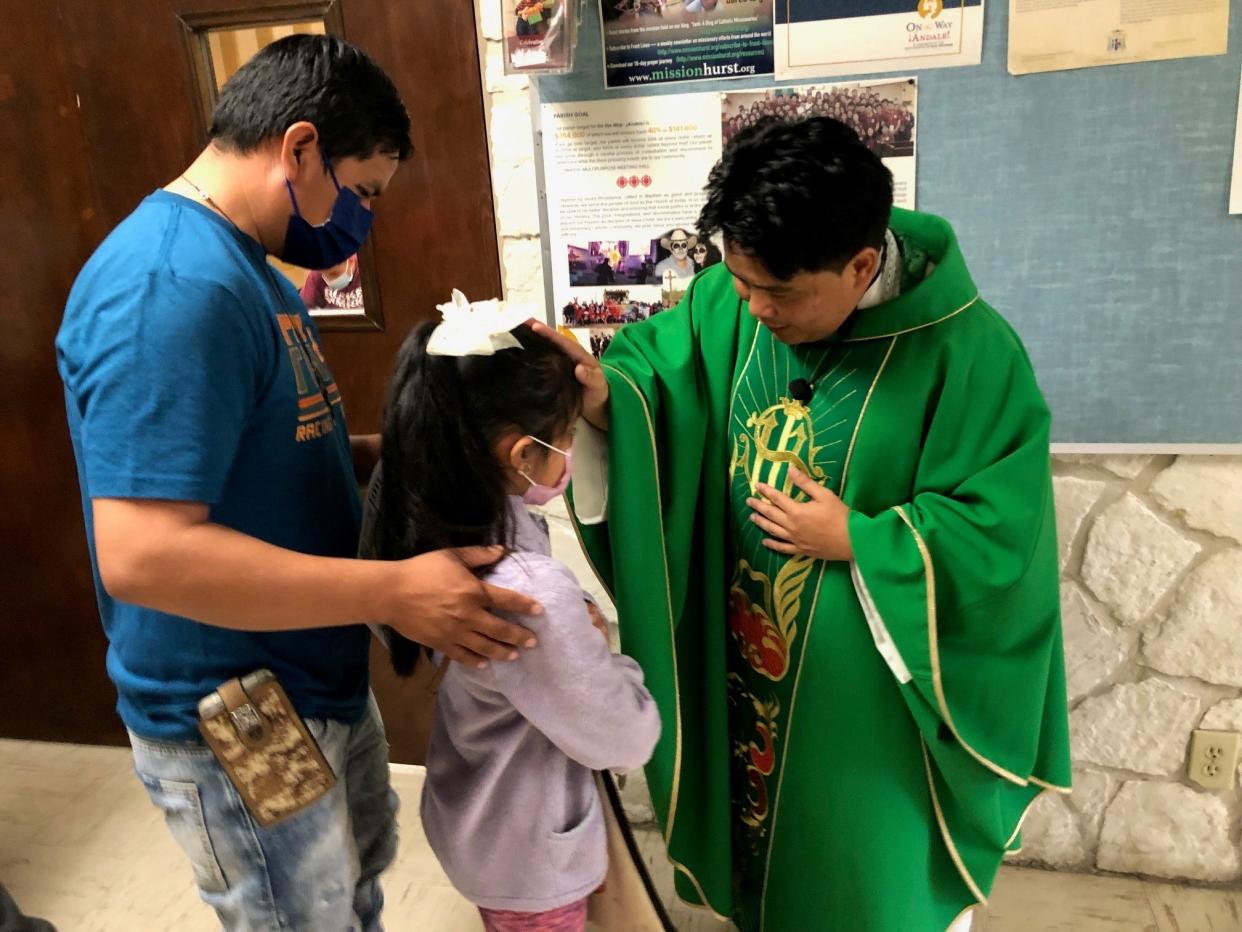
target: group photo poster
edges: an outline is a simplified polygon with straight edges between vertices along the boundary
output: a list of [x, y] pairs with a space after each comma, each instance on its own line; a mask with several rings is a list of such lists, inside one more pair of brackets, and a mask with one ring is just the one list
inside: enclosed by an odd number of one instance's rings
[[767, 117], [794, 120], [815, 116], [833, 117], [851, 127], [865, 144], [880, 157], [894, 175], [894, 204], [907, 209], [915, 209], [918, 83], [915, 77], [878, 81], [813, 85], [727, 93], [722, 96], [722, 144], [726, 146], [737, 133]]

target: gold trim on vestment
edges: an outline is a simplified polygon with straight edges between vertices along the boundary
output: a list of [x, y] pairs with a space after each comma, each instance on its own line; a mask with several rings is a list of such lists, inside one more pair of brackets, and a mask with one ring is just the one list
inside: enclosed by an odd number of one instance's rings
[[634, 392], [641, 404], [648, 428], [653, 460], [653, 482], [655, 487], [657, 511], [659, 518], [658, 524], [661, 540], [661, 554], [664, 567], [664, 576], [675, 694], [675, 751], [674, 770], [665, 835], [666, 846], [671, 840], [679, 795], [682, 751], [682, 734], [679, 674], [677, 660], [676, 633], [671, 604], [671, 588], [663, 526], [662, 492], [660, 487], [657, 448], [654, 427], [647, 401], [638, 387], [627, 374], [611, 366], [604, 366], [623, 380]]
[[[810, 640], [827, 563], [823, 561], [817, 581], [816, 592], [808, 617], [801, 654], [791, 696], [789, 714], [786, 724], [786, 738], [781, 760], [781, 770], [773, 804], [772, 822], [764, 873], [763, 889], [761, 893], [760, 932], [764, 930], [771, 861], [776, 845], [776, 836], [787, 755], [792, 741], [796, 703], [806, 651]], [[843, 468], [839, 492], [844, 493], [855, 440], [866, 414], [875, 388], [885, 369], [893, 348], [891, 345], [873, 379], [858, 416], [850, 446]]]
[[707, 912], [720, 921], [725, 922], [730, 921], [729, 917], [722, 915], [711, 906], [698, 880], [688, 868], [668, 855], [666, 846], [666, 856], [676, 871], [683, 873], [690, 881], [703, 902], [698, 904], [688, 901], [677, 893], [674, 885], [674, 897], [687, 907]]
[[798, 664], [798, 671], [795, 677], [786, 727], [786, 736], [781, 756], [780, 774], [773, 803], [771, 829], [764, 871], [763, 888], [760, 899], [760, 932], [765, 928], [768, 883], [772, 857], [775, 850], [780, 801], [783, 788], [787, 758], [792, 739], [797, 696], [801, 677], [804, 667], [805, 655], [810, 641], [824, 575], [827, 567], [827, 563], [821, 560], [821, 567], [817, 580], [815, 596], [812, 603], [808, 617]]
[[[1024, 822], [1034, 806], [1046, 793], [1069, 793], [1068, 789], [1057, 787], [1050, 787], [1037, 794], [1024, 808], [1017, 825], [1005, 845], [1004, 855], [1012, 855], [1020, 852], [1022, 847], [1010, 850], [1010, 847], [1021, 832]], [[1044, 785], [1032, 777], [1031, 782], [1040, 785]]]
[[1004, 854], [1014, 853], [1009, 849], [1021, 832], [1025, 821], [1035, 803], [1044, 795], [1046, 791], [1036, 794], [1024, 809], [1011, 835], [1005, 843], [1004, 848]]
[[1062, 794], [1068, 794], [1072, 793], [1072, 787], [1064, 787], [1043, 781], [1031, 775], [1029, 782], [1046, 790]]
[[675, 754], [673, 780], [664, 835], [666, 855], [676, 870], [681, 871], [691, 882], [704, 903], [704, 907], [722, 919], [726, 918], [712, 907], [700, 883], [692, 872], [683, 864], [673, 859], [669, 850], [674, 828], [679, 794], [682, 763], [682, 725], [680, 699], [680, 684], [677, 658], [676, 633], [671, 604], [671, 592], [667, 556], [667, 549], [663, 529], [663, 513], [655, 432], [648, 404], [638, 387], [627, 374], [612, 366], [605, 365], [629, 386], [641, 402], [648, 428], [653, 460], [653, 475], [659, 519], [658, 526], [661, 542], [661, 554], [664, 567], [664, 576], [675, 694]]
[[754, 356], [757, 346], [758, 339], [762, 330], [762, 326], [756, 326], [752, 344], [744, 364], [741, 368], [732, 388], [728, 416], [726, 423], [726, 449], [728, 445], [728, 434], [735, 415], [736, 400], [751, 360]]
[[843, 467], [842, 478], [840, 489], [841, 497], [844, 501], [845, 483], [857, 440], [864, 417], [879, 379], [886, 367], [896, 343], [896, 337], [894, 337], [879, 367], [866, 396], [852, 435]]
[[[968, 913], [985, 908], [982, 904], [975, 903], [965, 908], [956, 915], [946, 928], [945, 932], [951, 932], [955, 924], [964, 916]], [[972, 919], [971, 928], [972, 932], [974, 932], [974, 924]], [[986, 918], [986, 910], [984, 914]]]
[[916, 326], [893, 332], [862, 337], [843, 338], [842, 343], [869, 341], [894, 337], [930, 327], [945, 321], [963, 312], [980, 300], [980, 295], [977, 295], [964, 305], [940, 318]]
[[[705, 911], [721, 921], [729, 921], [727, 917], [715, 910], [711, 905], [700, 883], [692, 872], [683, 864], [675, 860], [669, 852], [669, 837], [664, 837], [665, 856], [674, 869], [684, 874], [693, 885], [703, 902], [699, 904], [692, 903], [674, 892], [676, 899], [688, 907]], [[592, 558], [583, 538], [577, 520], [571, 520], [578, 543], [596, 580], [616, 606], [617, 598], [612, 588], [608, 586]], [[678, 736], [675, 755], [675, 780], [679, 781], [680, 769], [680, 693], [678, 688], [677, 705]], [[669, 822], [670, 832], [674, 813], [673, 808], [675, 797], [671, 797]], [[676, 666], [674, 661], [674, 679], [678, 682]], [[654, 450], [654, 431], [651, 430]], [[648, 414], [649, 430], [651, 427], [650, 418]], [[607, 368], [617, 371], [614, 367], [608, 366]], [[658, 495], [658, 474], [656, 482]], [[643, 404], [646, 412], [645, 398]], [[667, 579], [667, 562], [665, 559]], [[674, 644], [674, 659], [676, 653]], [[662, 526], [661, 535], [663, 540]]]
[[942, 811], [934, 784], [934, 779], [925, 740], [920, 735], [920, 740], [925, 766], [928, 785], [934, 812], [942, 837], [951, 858], [971, 893], [980, 905], [987, 906], [987, 899], [982, 893], [967, 869], [954, 843]]
[[933, 688], [943, 721], [958, 742], [969, 754], [988, 769], [1010, 782], [1023, 787], [1029, 785], [1029, 779], [1024, 779], [988, 759], [978, 752], [965, 741], [953, 722], [944, 691], [939, 657], [934, 567], [928, 550], [922, 537], [905, 511], [903, 506], [894, 506], [895, 512], [907, 526], [913, 536], [924, 566], [926, 585], [928, 641], [930, 662], [932, 667]]
[[576, 519], [576, 513], [571, 504], [567, 502], [570, 511], [574, 511], [570, 516], [570, 522], [581, 550], [593, 575], [600, 586], [607, 594], [615, 607], [616, 597], [611, 587], [608, 586], [599, 570], [594, 563], [587, 546], [582, 536], [578, 521]]
[[[683, 864], [675, 860], [668, 851], [669, 843], [667, 838], [661, 838], [664, 843], [665, 856], [675, 871], [683, 873], [692, 884], [703, 903], [693, 903], [680, 896], [674, 888], [674, 898], [687, 907], [710, 913], [716, 919], [723, 922], [729, 921], [728, 917], [724, 916], [712, 907], [701, 885], [693, 873]], [[576, 521], [571, 521], [580, 546], [591, 570], [600, 585], [608, 594], [616, 605], [616, 597], [613, 591], [605, 582], [591, 558]]]

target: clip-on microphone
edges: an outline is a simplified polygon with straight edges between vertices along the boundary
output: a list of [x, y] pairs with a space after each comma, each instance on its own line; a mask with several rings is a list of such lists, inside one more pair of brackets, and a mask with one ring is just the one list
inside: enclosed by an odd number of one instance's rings
[[812, 397], [814, 388], [813, 384], [801, 377], [790, 382], [788, 388], [788, 393], [793, 399], [805, 404], [809, 403]]

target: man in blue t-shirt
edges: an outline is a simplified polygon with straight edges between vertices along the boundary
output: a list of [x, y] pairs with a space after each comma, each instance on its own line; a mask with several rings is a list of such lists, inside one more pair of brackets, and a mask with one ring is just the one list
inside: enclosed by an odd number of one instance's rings
[[[470, 570], [499, 558], [499, 552], [434, 553], [399, 562], [356, 560], [360, 505], [341, 398], [299, 294], [267, 261], [269, 254], [307, 268], [327, 268], [356, 253], [370, 227], [370, 207], [411, 152], [408, 115], [391, 80], [362, 52], [331, 36], [293, 36], [265, 47], [224, 86], [214, 114], [210, 145], [177, 180], [146, 198], [89, 259], [72, 289], [57, 345], [102, 621], [109, 643], [107, 664], [134, 750], [137, 771], [192, 863], [197, 884], [227, 930], [378, 930], [382, 900], [377, 877], [394, 855], [396, 799], [389, 785], [386, 741], [368, 685], [366, 621], [381, 622], [464, 663], [512, 659], [515, 646], [532, 646], [531, 634], [489, 612], [538, 612], [531, 599], [481, 583]], [[266, 829], [254, 821], [196, 730], [197, 703], [224, 681], [265, 668], [274, 672], [334, 769], [337, 786], [298, 815]]]

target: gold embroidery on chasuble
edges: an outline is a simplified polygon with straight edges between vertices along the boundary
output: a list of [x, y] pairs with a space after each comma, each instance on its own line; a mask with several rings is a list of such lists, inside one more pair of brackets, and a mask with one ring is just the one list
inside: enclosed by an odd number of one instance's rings
[[[758, 906], [750, 901], [762, 888], [772, 813], [776, 803], [788, 718], [823, 566], [819, 560], [777, 554], [762, 546], [767, 534], [752, 523], [747, 498], [760, 496], [756, 488], [761, 482], [801, 502], [809, 497], [794, 486], [788, 470], [792, 467], [838, 494], [848, 451], [870, 387], [888, 349], [888, 341], [845, 343], [837, 341], [801, 347], [785, 347], [761, 327], [735, 389], [730, 420], [730, 503], [734, 569], [728, 603], [730, 726], [733, 764], [732, 791], [735, 820], [735, 870], [743, 914]], [[791, 383], [802, 378], [812, 385], [811, 397], [792, 398]]]

